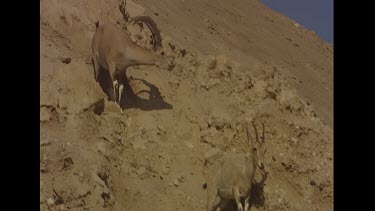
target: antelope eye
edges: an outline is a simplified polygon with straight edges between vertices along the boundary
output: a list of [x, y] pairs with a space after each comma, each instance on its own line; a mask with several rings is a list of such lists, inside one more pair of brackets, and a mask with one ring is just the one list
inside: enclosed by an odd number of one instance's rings
[[257, 151], [257, 148], [253, 148], [254, 151]]

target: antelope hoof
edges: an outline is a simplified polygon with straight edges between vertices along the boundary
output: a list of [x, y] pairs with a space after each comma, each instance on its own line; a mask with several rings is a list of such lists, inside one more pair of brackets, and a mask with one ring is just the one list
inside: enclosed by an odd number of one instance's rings
[[116, 102], [116, 104], [120, 110], [121, 114], [123, 114], [123, 112], [119, 104], [119, 103]]
[[243, 211], [243, 208], [241, 203], [238, 207], [238, 211]]

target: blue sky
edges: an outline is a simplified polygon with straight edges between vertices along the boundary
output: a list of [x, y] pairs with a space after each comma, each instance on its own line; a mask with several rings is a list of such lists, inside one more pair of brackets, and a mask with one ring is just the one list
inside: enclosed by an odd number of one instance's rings
[[276, 11], [285, 15], [307, 28], [314, 31], [324, 40], [332, 44], [333, 44], [333, 0], [261, 0], [265, 5], [271, 8]]

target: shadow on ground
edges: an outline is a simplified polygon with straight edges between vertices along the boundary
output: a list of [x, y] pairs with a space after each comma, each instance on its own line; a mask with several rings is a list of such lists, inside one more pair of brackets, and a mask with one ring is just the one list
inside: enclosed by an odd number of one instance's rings
[[[264, 180], [263, 180], [259, 182], [254, 182], [252, 188], [250, 200], [249, 205], [249, 210], [251, 210], [251, 207], [254, 206], [257, 208], [264, 207], [265, 199], [263, 190], [264, 184]], [[223, 210], [224, 211], [237, 211], [237, 206], [234, 200], [231, 200]], [[244, 204], [244, 199], [241, 200], [242, 204], [243, 206]]]
[[[174, 109], [172, 105], [164, 101], [158, 88], [154, 85], [143, 79], [135, 78], [131, 77], [130, 80], [139, 80], [150, 89], [148, 90], [143, 90], [137, 93], [134, 92], [129, 83], [129, 80], [125, 72], [122, 82], [124, 86], [123, 93], [121, 97], [120, 107], [123, 109], [136, 108], [147, 111], [153, 110]], [[105, 71], [100, 71], [99, 79], [99, 83], [104, 92], [109, 96], [113, 94], [113, 90], [111, 80], [109, 74], [105, 74]], [[138, 95], [145, 92], [149, 94], [148, 99], [140, 98]]]

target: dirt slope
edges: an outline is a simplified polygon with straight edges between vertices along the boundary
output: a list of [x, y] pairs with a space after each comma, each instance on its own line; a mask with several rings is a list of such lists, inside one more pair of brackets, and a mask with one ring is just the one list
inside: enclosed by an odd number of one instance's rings
[[332, 127], [333, 123], [333, 50], [332, 46], [319, 39], [316, 34], [302, 27], [290, 19], [271, 10], [258, 1], [247, 1], [241, 0], [225, 1], [205, 0], [177, 1], [161, 0], [156, 2], [151, 0], [140, 1], [148, 9], [145, 13], [156, 19], [162, 31], [166, 31], [174, 39], [188, 48], [193, 48], [205, 53], [224, 54], [245, 66], [251, 65], [255, 61], [271, 63], [283, 68], [281, 70], [295, 86], [299, 94], [304, 97], [315, 106], [318, 113], [322, 120]]
[[[272, 11], [257, 1], [234, 0], [227, 3], [210, 0], [200, 1], [195, 0], [185, 1], [150, 0], [127, 2], [127, 11], [132, 15], [144, 14], [152, 17], [159, 26], [163, 40], [163, 52], [173, 64], [168, 68], [148, 67], [144, 66], [128, 68], [123, 115], [113, 103], [108, 101], [100, 85], [94, 80], [91, 59], [91, 39], [95, 29], [95, 20], [118, 22], [119, 27], [126, 25], [118, 8], [120, 1], [110, 0], [85, 0], [81, 1], [41, 0], [40, 17], [41, 64], [40, 77], [40, 133], [40, 204], [41, 210], [206, 210], [206, 191], [201, 187], [206, 181], [207, 170], [218, 157], [229, 151], [241, 153], [248, 149], [243, 127], [252, 121], [265, 123], [267, 144], [266, 165], [269, 176], [263, 187], [257, 187], [254, 192], [251, 210], [333, 210], [333, 142], [332, 119], [333, 103], [333, 48], [320, 40], [316, 35], [283, 16]], [[149, 31], [137, 25], [127, 25], [128, 31], [134, 41], [150, 49]], [[232, 203], [227, 210], [237, 210]], [[256, 180], [261, 180], [257, 173]]]

